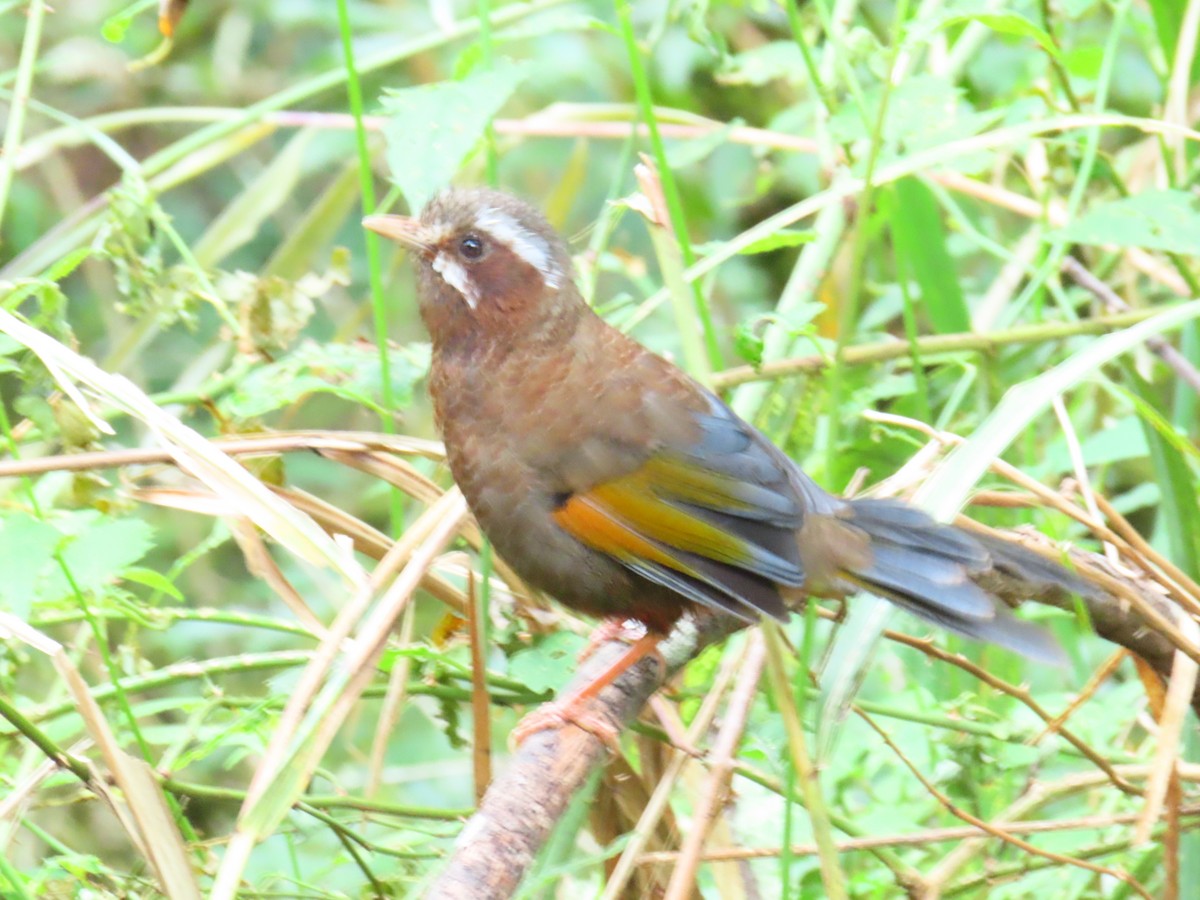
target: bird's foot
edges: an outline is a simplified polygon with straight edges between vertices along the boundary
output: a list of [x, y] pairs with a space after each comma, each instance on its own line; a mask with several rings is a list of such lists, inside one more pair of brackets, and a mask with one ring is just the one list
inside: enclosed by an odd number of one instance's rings
[[[578, 662], [582, 663], [592, 656], [604, 644], [610, 641], [619, 641], [633, 646], [650, 637], [650, 631], [640, 622], [634, 619], [623, 619], [609, 618], [603, 620], [591, 633], [585, 646], [577, 658]], [[657, 648], [657, 640], [653, 647], [644, 654], [653, 658], [658, 662], [661, 674], [665, 675], [667, 668], [665, 659]]]
[[557, 730], [569, 725], [573, 725], [597, 737], [615, 754], [620, 754], [619, 729], [607, 716], [587, 706], [587, 702], [584, 698], [577, 696], [570, 699], [547, 703], [525, 716], [511, 732], [510, 743], [514, 746], [518, 746], [535, 733], [547, 730]]
[[619, 725], [590, 705], [605, 688], [648, 655], [657, 660], [664, 674], [667, 666], [657, 648], [663, 635], [647, 632], [630, 644], [624, 652], [590, 680], [564, 698], [543, 706], [524, 718], [513, 731], [513, 741], [518, 744], [535, 732], [552, 728], [560, 728], [566, 724], [573, 724], [594, 735], [615, 751], [619, 749], [618, 737]]

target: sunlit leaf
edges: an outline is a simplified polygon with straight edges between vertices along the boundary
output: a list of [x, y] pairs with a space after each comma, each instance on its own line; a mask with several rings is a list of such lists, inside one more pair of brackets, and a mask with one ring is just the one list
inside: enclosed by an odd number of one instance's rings
[[583, 644], [583, 639], [574, 633], [562, 631], [546, 636], [533, 647], [514, 654], [509, 662], [509, 675], [534, 691], [556, 690], [561, 688], [578, 668], [577, 657]]
[[[355, 403], [378, 409], [382, 390], [382, 373], [378, 350], [371, 344], [327, 344], [305, 343], [277, 361], [253, 369], [220, 404], [221, 411], [235, 418], [250, 419], [295, 403], [312, 394], [325, 393], [341, 397]], [[414, 344], [389, 350], [390, 371], [395, 401], [400, 407], [411, 403], [415, 384], [428, 371], [430, 352], [427, 344]]]
[[24, 514], [17, 514], [5, 518], [0, 529], [0, 603], [5, 609], [26, 620], [34, 600], [36, 581], [51, 563], [55, 549], [63, 538], [63, 534], [51, 525]]
[[1200, 254], [1200, 204], [1191, 193], [1175, 190], [1151, 190], [1133, 196], [1095, 205], [1082, 216], [1048, 237], [1075, 243], [1140, 247], [1192, 255]]
[[142, 559], [152, 545], [154, 531], [148, 523], [138, 519], [96, 520], [66, 542], [61, 556], [70, 577], [56, 566], [51, 568], [45, 581], [40, 587], [40, 592], [47, 600], [71, 595], [77, 587], [80, 591], [91, 591], [101, 588], [117, 577], [121, 571]]
[[478, 71], [461, 80], [385, 92], [381, 102], [388, 119], [383, 129], [387, 144], [387, 158], [393, 179], [403, 193], [410, 209], [419, 210], [435, 192], [447, 185], [462, 163], [478, 144], [488, 124], [531, 70], [529, 65], [500, 59], [488, 70]]

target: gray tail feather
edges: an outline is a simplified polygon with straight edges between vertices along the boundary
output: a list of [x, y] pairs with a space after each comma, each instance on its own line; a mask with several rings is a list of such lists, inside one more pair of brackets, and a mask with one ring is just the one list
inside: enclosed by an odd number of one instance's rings
[[1061, 665], [1066, 659], [1056, 640], [1044, 630], [1015, 618], [1003, 602], [976, 584], [973, 576], [995, 567], [1035, 583], [1043, 581], [1077, 593], [1083, 580], [1020, 546], [939, 523], [917, 508], [896, 501], [865, 499], [850, 501], [852, 523], [871, 537], [871, 563], [850, 574], [856, 583], [919, 616], [966, 637], [997, 644], [1034, 660]]

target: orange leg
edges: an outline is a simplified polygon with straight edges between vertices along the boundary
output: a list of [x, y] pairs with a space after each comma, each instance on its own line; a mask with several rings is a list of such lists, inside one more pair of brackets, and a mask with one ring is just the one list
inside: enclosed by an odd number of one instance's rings
[[577, 658], [578, 662], [584, 662], [589, 658], [604, 644], [610, 641], [618, 641], [633, 644], [644, 635], [648, 634], [648, 629], [635, 620], [629, 619], [606, 618], [592, 631], [585, 646]]
[[648, 656], [656, 657], [665, 670], [665, 665], [657, 648], [664, 635], [648, 632], [628, 647], [624, 653], [594, 679], [568, 696], [544, 705], [527, 716], [517, 725], [512, 734], [513, 741], [518, 744], [537, 731], [560, 728], [566, 724], [573, 724], [597, 736], [615, 751], [619, 749], [618, 730], [614, 724], [591, 708], [591, 700], [623, 673]]

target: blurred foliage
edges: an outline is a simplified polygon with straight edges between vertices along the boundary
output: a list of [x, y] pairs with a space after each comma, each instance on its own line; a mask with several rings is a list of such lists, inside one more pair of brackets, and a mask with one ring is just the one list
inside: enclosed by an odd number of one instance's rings
[[[1137, 309], [1197, 294], [1197, 80], [1181, 0], [954, 3], [699, 0], [637, 3], [632, 22], [663, 144], [608, 127], [637, 117], [634, 69], [613, 7], [597, 0], [496, 4], [485, 41], [472, 3], [346, 2], [366, 110], [349, 98], [337, 2], [306, 0], [167, 4], [179, 23], [163, 46], [153, 2], [0, 2], [0, 100], [7, 117], [0, 189], [0, 305], [129, 381], [204, 435], [327, 429], [436, 437], [421, 383], [430, 359], [401, 254], [365, 252], [352, 113], [365, 111], [373, 178], [386, 206], [425, 199], [444, 180], [481, 184], [493, 160], [499, 184], [536, 201], [571, 239], [586, 296], [655, 351], [698, 365], [686, 349], [710, 316], [727, 368], [816, 354], [827, 367], [729, 388], [728, 397], [831, 490], [888, 477], [924, 443], [916, 434], [862, 418], [873, 407], [967, 435], [986, 421], [1004, 394], [1093, 342], [1089, 336], [922, 354], [921, 337], [1084, 319], [1105, 313], [1096, 297], [1058, 275], [1064, 257], [1074, 256]], [[0, 599], [3, 609], [58, 641], [92, 687], [121, 746], [172, 781], [173, 811], [207, 891], [254, 769], [319, 638], [269, 587], [222, 520], [180, 498], [196, 484], [163, 460], [0, 480]], [[241, 897], [415, 896], [451, 845], [472, 792], [470, 651], [438, 598], [419, 592], [408, 644], [397, 634], [365, 696], [323, 756], [305, 800], [253, 851]], [[961, 808], [993, 820], [1039, 784], [1047, 793], [1020, 814], [1061, 820], [1142, 809], [1106, 781], [1067, 787], [1096, 768], [1018, 701], [907, 647], [881, 645], [858, 698], [913, 763]], [[1192, 576], [1200, 563], [1196, 395], [1152, 354], [1077, 380], [1062, 396], [1089, 482]], [[0, 725], [1, 874], [4, 897], [157, 896], [155, 874], [106, 807], [66, 769], [38, 770], [46, 755], [9, 721]], [[55, 386], [59, 376], [0, 334], [0, 422], [10, 463], [83, 450], [157, 447], [155, 433], [116, 409], [95, 409], [116, 431], [108, 436]], [[826, 802], [866, 836], [960, 825], [858, 717], [848, 717], [820, 771]], [[525, 607], [496, 581], [488, 606], [487, 678], [497, 756], [517, 715], [566, 681], [576, 649], [570, 616]], [[801, 808], [786, 816], [780, 786], [793, 783], [783, 726], [764, 688], [752, 711], [724, 824], [737, 846], [778, 848], [812, 840]], [[990, 841], [962, 861], [945, 897], [1127, 897], [1126, 884]], [[270, 468], [269, 482], [300, 488], [382, 532], [398, 537], [429, 502], [325, 457], [293, 452]], [[0, 693], [56, 746], [95, 759], [59, 671], [25, 641], [0, 646]], [[1111, 763], [1147, 764], [1156, 746], [1143, 687], [1126, 661], [1069, 720], [1071, 730]], [[1039, 669], [992, 649], [951, 645], [1060, 713], [1112, 650], [1071, 617], [1032, 607], [1071, 651], [1069, 671]], [[815, 856], [786, 856], [699, 870], [703, 896], [823, 897]], [[1155, 897], [1166, 889], [1162, 845], [1131, 847], [1128, 823], [1029, 836], [1035, 845], [1135, 872]], [[531, 883], [556, 885], [538, 896], [594, 894], [621, 845], [599, 846], [579, 817]], [[933, 872], [951, 845], [935, 841], [840, 856], [855, 898], [901, 896], [898, 871]], [[657, 241], [632, 203], [636, 151], [663, 150], [687, 232]], [[1004, 458], [1051, 486], [1080, 475], [1060, 421], [1032, 413]], [[319, 620], [329, 623], [345, 601], [299, 559], [272, 546], [272, 559]], [[1059, 541], [1090, 541], [1075, 521], [1041, 509], [976, 509], [990, 525], [1035, 525]], [[739, 637], [692, 664], [671, 693], [689, 721]], [[845, 346], [908, 341], [910, 353], [864, 366], [841, 363]], [[369, 763], [376, 726], [398, 684], [405, 692], [381, 759]], [[678, 276], [680, 236], [701, 261], [700, 306]], [[371, 276], [384, 285], [385, 355], [373, 343]], [[456, 552], [434, 567], [454, 592], [472, 585]], [[1186, 836], [1182, 883], [1200, 884], [1200, 848]], [[413, 471], [446, 488], [445, 469], [418, 454]], [[839, 632], [815, 623], [818, 669]], [[1200, 364], [1200, 331], [1191, 323], [1177, 343]], [[687, 822], [690, 788], [678, 787], [672, 807]], [[799, 647], [806, 626], [799, 616], [788, 633]]]

